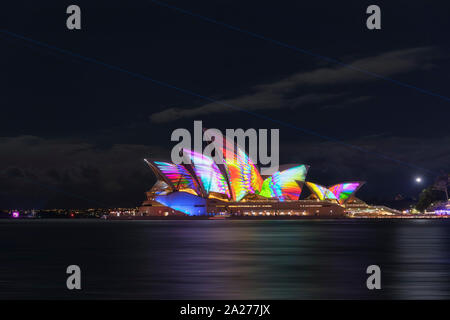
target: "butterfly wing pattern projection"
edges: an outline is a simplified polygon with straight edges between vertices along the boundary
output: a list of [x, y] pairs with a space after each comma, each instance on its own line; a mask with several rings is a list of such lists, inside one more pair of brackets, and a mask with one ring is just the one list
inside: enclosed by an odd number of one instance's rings
[[260, 192], [263, 182], [263, 180], [256, 166], [248, 155], [239, 146], [224, 137], [222, 145], [219, 145], [214, 142], [218, 148], [222, 147], [222, 154], [224, 169], [228, 178], [233, 200], [240, 201], [247, 194], [254, 194]]
[[150, 167], [161, 177], [165, 180], [166, 183], [174, 189], [180, 191], [185, 191], [197, 195], [202, 195], [198, 184], [194, 177], [193, 177], [183, 165], [179, 165], [166, 162], [156, 161], [151, 161], [145, 160]]
[[340, 204], [343, 204], [347, 202], [351, 197], [364, 183], [365, 182], [343, 182], [345, 183], [340, 183], [332, 186], [328, 188], [335, 196]]
[[280, 172], [280, 171], [275, 172], [273, 175], [264, 180], [261, 190], [259, 193], [259, 195], [270, 198], [276, 198], [281, 201], [290, 200], [298, 200], [301, 193], [303, 184], [305, 180], [308, 168], [308, 167], [304, 165], [301, 165], [288, 169]]
[[193, 170], [201, 183], [205, 192], [208, 196], [212, 192], [224, 194], [229, 198], [231, 198], [231, 194], [226, 180], [217, 165], [212, 158], [196, 152], [187, 149], [183, 149], [183, 155], [189, 159], [193, 166]]
[[321, 185], [310, 182], [306, 182], [307, 187], [308, 187], [313, 194], [320, 200], [337, 200], [337, 199], [333, 192], [326, 187]]

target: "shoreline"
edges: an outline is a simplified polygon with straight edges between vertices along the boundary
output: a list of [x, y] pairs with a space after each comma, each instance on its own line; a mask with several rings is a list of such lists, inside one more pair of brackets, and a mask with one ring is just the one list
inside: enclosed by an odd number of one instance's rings
[[60, 220], [67, 221], [93, 220], [114, 221], [195, 221], [204, 220], [221, 221], [225, 220], [260, 221], [281, 221], [304, 220], [391, 220], [414, 219], [421, 220], [444, 219], [450, 218], [450, 216], [442, 215], [404, 215], [382, 216], [342, 216], [321, 215], [317, 216], [230, 216], [226, 217], [216, 216], [169, 216], [165, 217], [161, 216], [133, 216], [119, 217], [113, 216], [104, 218], [98, 217], [50, 217], [40, 218], [32, 217], [10, 218], [0, 218], [0, 221], [41, 221], [45, 220], [56, 221]]
[[280, 221], [285, 220], [365, 220], [384, 219], [382, 220], [390, 219], [394, 220], [403, 219], [447, 219], [449, 216], [376, 216], [372, 217], [368, 216], [354, 217], [340, 216], [342, 217], [334, 216], [295, 216], [287, 217], [279, 216], [275, 217], [271, 216], [263, 217], [231, 217], [217, 218], [209, 217], [109, 217], [103, 220], [141, 220], [139, 221], [152, 220], [164, 221], [173, 220], [181, 220], [185, 221], [196, 220], [249, 220], [253, 221], [264, 220], [276, 220]]

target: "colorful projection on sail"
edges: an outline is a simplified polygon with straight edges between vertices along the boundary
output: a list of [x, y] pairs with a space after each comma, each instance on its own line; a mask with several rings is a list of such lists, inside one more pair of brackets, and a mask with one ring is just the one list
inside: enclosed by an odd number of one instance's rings
[[337, 200], [336, 196], [327, 188], [324, 186], [310, 182], [306, 182], [307, 187], [308, 187], [315, 196], [320, 200]]
[[257, 193], [262, 189], [263, 180], [256, 166], [245, 152], [235, 143], [224, 138], [222, 146], [222, 155], [225, 169], [231, 189], [233, 201], [240, 201], [247, 193]]
[[176, 190], [181, 191], [185, 190], [186, 191], [200, 196], [200, 190], [195, 180], [192, 176], [187, 170], [184, 166], [165, 162], [155, 161], [154, 160], [154, 164], [168, 180], [169, 180]]
[[337, 198], [339, 203], [342, 204], [346, 202], [362, 185], [364, 183], [358, 182], [348, 182], [346, 183], [340, 183], [328, 188], [336, 197]]
[[183, 155], [191, 160], [195, 174], [201, 182], [206, 193], [214, 192], [224, 194], [229, 198], [231, 198], [231, 194], [226, 180], [217, 165], [212, 158], [193, 151], [187, 149], [183, 149]]
[[270, 177], [264, 180], [261, 190], [259, 193], [259, 195], [270, 198], [277, 198], [281, 201], [288, 200], [298, 200], [302, 190], [302, 186], [307, 174], [307, 168], [305, 165], [301, 165], [279, 172], [279, 171], [275, 173]]

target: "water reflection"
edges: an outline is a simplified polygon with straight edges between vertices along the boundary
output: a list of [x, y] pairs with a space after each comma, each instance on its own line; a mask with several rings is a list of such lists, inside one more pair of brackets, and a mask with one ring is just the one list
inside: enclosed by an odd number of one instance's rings
[[392, 287], [396, 298], [403, 299], [437, 299], [449, 296], [449, 275], [450, 257], [448, 249], [450, 238], [449, 230], [444, 228], [440, 225], [427, 220], [423, 221], [414, 221], [408, 225], [400, 225], [398, 229], [395, 243], [395, 256], [396, 268], [394, 285]]
[[[360, 220], [242, 221], [30, 221], [0, 222], [0, 240], [4, 248], [0, 259], [0, 298], [41, 298], [188, 299], [386, 299], [396, 298], [405, 299], [450, 298], [450, 292], [447, 281], [450, 277], [449, 239], [450, 221], [366, 221]], [[79, 264], [83, 273], [83, 290], [75, 294], [65, 289], [65, 267], [70, 264]], [[372, 264], [380, 265], [382, 272], [382, 291], [369, 291], [366, 287], [366, 267]]]

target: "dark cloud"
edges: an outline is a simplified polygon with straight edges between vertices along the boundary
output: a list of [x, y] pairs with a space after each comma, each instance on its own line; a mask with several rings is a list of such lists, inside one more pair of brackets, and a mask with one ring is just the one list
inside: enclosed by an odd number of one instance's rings
[[[347, 146], [331, 142], [322, 142], [312, 141], [303, 143], [301, 147], [295, 143], [283, 143], [280, 147], [281, 153], [280, 162], [302, 163], [311, 165], [308, 177], [311, 181], [327, 185], [350, 180], [365, 180], [367, 184], [362, 191], [366, 195], [375, 194], [381, 197], [392, 197], [397, 193], [402, 193], [413, 197], [421, 190], [420, 186], [413, 184], [413, 179], [418, 175], [426, 177], [427, 183], [432, 183], [437, 175], [442, 171], [446, 172], [450, 171], [450, 151], [443, 152], [442, 146], [450, 144], [450, 135], [439, 139], [393, 137], [380, 134], [345, 141]], [[361, 151], [357, 148], [362, 148], [366, 151]]]
[[433, 67], [432, 61], [441, 56], [438, 49], [431, 47], [422, 47], [420, 48], [414, 48], [391, 51], [373, 56], [353, 60], [352, 62], [347, 63], [348, 67], [338, 66], [324, 67], [305, 72], [300, 72], [274, 83], [261, 86], [263, 90], [283, 90], [287, 88], [294, 88], [304, 85], [318, 85], [341, 84], [357, 82], [367, 82], [379, 80], [379, 78], [357, 71], [361, 70], [378, 74], [387, 77], [408, 72], [420, 70], [427, 70]]
[[[262, 92], [264, 91], [242, 96], [232, 99], [220, 101], [249, 111], [256, 110], [264, 110], [277, 109], [281, 107], [298, 108], [296, 107], [311, 105], [329, 101], [344, 96], [341, 94], [307, 94], [300, 96], [286, 97], [278, 93], [268, 92]], [[150, 121], [157, 123], [162, 123], [177, 120], [183, 118], [190, 118], [209, 114], [233, 112], [235, 109], [216, 103], [211, 103], [199, 107], [190, 109], [170, 108], [161, 112], [150, 115]]]
[[86, 143], [59, 139], [48, 139], [32, 136], [22, 136], [11, 138], [0, 138], [0, 152], [2, 156], [0, 163], [2, 170], [1, 192], [15, 195], [2, 201], [2, 205], [6, 206], [15, 199], [19, 202], [34, 205], [28, 198], [46, 199], [47, 205], [62, 206], [66, 205], [79, 206], [98, 206], [102, 204], [107, 206], [120, 205], [138, 205], [143, 196], [143, 192], [150, 187], [154, 178], [142, 160], [146, 157], [167, 157], [168, 151], [156, 146], [151, 146], [127, 144], [119, 144], [106, 148], [99, 149], [95, 145]]
[[[265, 110], [285, 108], [296, 108], [318, 104], [342, 105], [341, 106], [367, 101], [368, 96], [354, 97], [349, 97], [350, 93], [321, 93], [317, 92], [307, 93], [298, 87], [342, 84], [358, 82], [359, 83], [379, 80], [379, 78], [356, 71], [363, 70], [376, 73], [387, 77], [408, 72], [420, 70], [426, 70], [432, 67], [431, 61], [440, 56], [439, 50], [431, 47], [424, 47], [392, 51], [376, 55], [354, 60], [348, 64], [348, 68], [342, 66], [320, 67], [310, 71], [302, 71], [272, 83], [255, 86], [249, 90], [254, 92], [230, 99], [220, 100], [220, 102], [231, 105], [251, 111], [256, 110]], [[150, 115], [150, 120], [155, 123], [161, 123], [210, 114], [236, 111], [235, 109], [216, 103], [209, 103], [199, 107], [191, 108], [170, 108]]]

